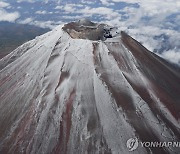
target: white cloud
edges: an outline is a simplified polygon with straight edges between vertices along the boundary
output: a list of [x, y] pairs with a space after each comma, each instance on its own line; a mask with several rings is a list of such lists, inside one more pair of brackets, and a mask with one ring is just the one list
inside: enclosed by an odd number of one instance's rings
[[28, 24], [32, 23], [33, 19], [34, 18], [25, 18], [27, 19], [18, 21], [18, 23], [23, 24]]
[[123, 22], [121, 22], [121, 17], [119, 17], [121, 16], [117, 17], [113, 19], [112, 18], [109, 22], [109, 20], [105, 20], [104, 23], [109, 25], [112, 26], [120, 27], [121, 32], [122, 30], [126, 30], [128, 28], [122, 28], [124, 27], [119, 25]]
[[32, 0], [17, 0], [18, 3], [25, 2], [34, 3], [36, 1]]
[[43, 28], [48, 28], [52, 29], [56, 27], [57, 25], [57, 23], [53, 21], [33, 21], [29, 23], [32, 25], [33, 25]]
[[67, 13], [75, 13], [84, 6], [81, 4], [67, 4], [64, 6], [56, 6], [55, 9], [59, 9], [63, 10]]
[[18, 12], [14, 12], [10, 13], [3, 9], [0, 9], [0, 21], [4, 21], [13, 22], [20, 17], [20, 14]]
[[151, 24], [157, 26], [161, 25], [165, 23], [164, 20], [170, 15], [174, 13], [179, 13], [180, 7], [180, 1], [178, 0], [162, 0], [164, 1], [158, 0], [106, 0], [104, 1], [111, 2], [119, 2], [130, 3], [135, 3], [139, 5], [139, 7], [135, 7], [132, 5], [126, 5], [128, 6], [123, 9], [119, 11], [124, 12], [125, 15], [124, 16], [128, 17], [127, 25], [137, 25], [141, 24], [143, 26], [142, 24], [144, 24], [146, 23], [143, 23], [142, 18], [146, 17], [150, 17], [149, 22], [147, 22], [147, 26], [151, 21]]
[[161, 56], [167, 60], [177, 64], [180, 64], [180, 52], [179, 52], [172, 50], [168, 50], [170, 51], [166, 51], [162, 53], [163, 54], [159, 56]]
[[[170, 13], [179, 12], [180, 8], [180, 1], [178, 0], [162, 0], [164, 1], [158, 0], [127, 0], [129, 1], [125, 0], [111, 0], [114, 2], [120, 2], [131, 3], [135, 3], [139, 4], [139, 8], [134, 8], [134, 14], [138, 11], [136, 10], [141, 10], [143, 16], [147, 15], [148, 16], [153, 16], [157, 15], [159, 16], [160, 14], [169, 15]], [[127, 13], [131, 13], [132, 13], [132, 9], [130, 12], [128, 12], [128, 10], [127, 8]], [[126, 7], [129, 8], [129, 6]]]
[[102, 4], [107, 6], [112, 5], [114, 5], [114, 3], [112, 3], [108, 0], [100, 0]]
[[87, 4], [92, 4], [96, 2], [94, 1], [81, 0], [81, 3], [89, 5]]
[[78, 20], [82, 18], [82, 16], [77, 16], [79, 15], [73, 16], [63, 15], [62, 18], [70, 20]]
[[95, 7], [93, 8], [88, 6], [87, 5], [84, 9], [82, 4], [67, 4], [63, 7], [64, 6], [56, 6], [55, 10], [56, 9], [60, 9], [65, 11], [64, 13], [68, 15], [70, 13], [78, 14], [82, 14], [82, 17], [91, 17], [93, 15], [99, 15], [105, 18], [106, 19], [110, 20], [115, 18], [118, 17], [118, 18], [122, 16], [117, 12], [114, 10], [110, 8], [104, 7]]
[[109, 19], [109, 20], [114, 18], [116, 17], [120, 17], [120, 14], [115, 11], [112, 9], [105, 7], [100, 7], [94, 8], [86, 7], [83, 9], [78, 10], [77, 14], [78, 13], [81, 13], [85, 16], [99, 15], [103, 15], [105, 17], [103, 18]]
[[67, 4], [63, 7], [64, 11], [65, 11], [69, 13], [72, 13], [76, 11], [76, 8], [70, 5]]
[[63, 6], [56, 6], [55, 9], [63, 9]]
[[43, 28], [48, 28], [52, 29], [56, 27], [57, 25], [62, 24], [64, 24], [60, 21], [58, 22], [52, 21], [48, 20], [50, 21], [42, 21], [34, 20], [34, 18], [30, 17], [31, 18], [27, 18], [23, 20], [18, 20], [17, 22], [20, 24], [27, 24], [37, 26]]
[[47, 11], [43, 10], [45, 11], [36, 11], [35, 14], [48, 14]]
[[58, 9], [63, 10], [68, 12], [72, 12], [73, 14], [73, 11], [77, 11], [78, 8], [81, 8], [85, 5], [79, 4], [66, 4], [65, 6], [61, 5], [55, 7], [55, 9]]
[[10, 6], [10, 4], [6, 2], [0, 1], [0, 8], [2, 8]]
[[137, 3], [142, 1], [140, 0], [110, 0], [113, 2], [119, 2], [132, 3]]

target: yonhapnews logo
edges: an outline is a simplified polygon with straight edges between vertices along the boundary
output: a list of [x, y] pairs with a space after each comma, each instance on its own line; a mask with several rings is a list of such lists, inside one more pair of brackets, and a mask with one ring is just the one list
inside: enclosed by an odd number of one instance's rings
[[127, 140], [127, 147], [129, 151], [132, 151], [138, 148], [138, 143], [139, 145], [138, 140], [137, 138], [129, 138], [131, 139]]
[[139, 145], [140, 146], [141, 145], [143, 147], [147, 148], [151, 147], [156, 148], [160, 148], [167, 147], [165, 148], [172, 147], [180, 148], [180, 142], [176, 142], [172, 141], [168, 142], [150, 142], [152, 141], [148, 142], [139, 142], [137, 138], [136, 137], [128, 139], [126, 144], [129, 151], [133, 151], [137, 149]]

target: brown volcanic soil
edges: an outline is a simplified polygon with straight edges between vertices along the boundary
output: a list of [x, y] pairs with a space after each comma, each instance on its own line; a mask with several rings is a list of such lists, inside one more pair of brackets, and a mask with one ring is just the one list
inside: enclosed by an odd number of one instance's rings
[[68, 33], [72, 38], [77, 39], [81, 39], [98, 40], [102, 40], [106, 39], [104, 37], [104, 28], [105, 24], [99, 24], [93, 23], [87, 20], [88, 21], [86, 21], [82, 23], [80, 22], [82, 21], [76, 22], [72, 22], [64, 25], [64, 27], [62, 29]]

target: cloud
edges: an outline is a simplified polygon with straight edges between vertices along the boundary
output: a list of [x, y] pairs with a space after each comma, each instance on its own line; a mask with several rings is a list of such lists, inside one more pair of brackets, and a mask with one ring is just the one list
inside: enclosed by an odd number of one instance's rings
[[172, 62], [173, 63], [179, 64], [180, 66], [180, 52], [174, 51], [175, 50], [171, 50], [163, 52], [160, 56], [166, 59], [167, 60]]
[[52, 21], [48, 20], [50, 21], [42, 21], [34, 20], [34, 18], [30, 17], [28, 18], [27, 18], [23, 20], [18, 20], [17, 22], [20, 24], [27, 24], [37, 26], [43, 28], [48, 28], [52, 29], [56, 27], [58, 24], [62, 24], [62, 22], [58, 22]]
[[32, 21], [28, 24], [33, 25], [43, 28], [48, 28], [52, 29], [56, 27], [57, 25], [62, 24], [64, 23], [62, 22], [57, 22], [59, 23], [52, 21], [48, 20], [50, 21], [42, 21], [34, 20]]
[[[179, 12], [180, 8], [180, 2], [177, 0], [164, 0], [163, 2], [160, 0], [150, 0], [152, 1], [146, 0], [127, 0], [129, 1], [123, 0], [111, 0], [114, 2], [119, 2], [132, 3], [136, 3], [140, 6], [136, 8], [136, 7], [127, 6], [124, 10], [127, 13], [134, 16], [137, 12], [138, 11], [140, 10], [141, 14], [141, 18], [143, 16], [156, 17], [156, 18], [160, 16], [164, 15], [164, 17], [168, 16], [170, 14], [177, 12]], [[132, 8], [134, 9], [131, 9]]]
[[100, 0], [102, 4], [107, 6], [114, 5], [114, 3], [112, 3], [108, 0]]
[[71, 5], [66, 4], [63, 8], [64, 10], [65, 11], [69, 13], [72, 13], [76, 11], [76, 8]]
[[63, 15], [62, 17], [63, 19], [72, 20], [73, 21], [74, 20], [78, 20], [82, 18], [82, 16], [78, 15], [73, 16]]
[[78, 9], [82, 8], [84, 5], [80, 4], [67, 4], [64, 6], [60, 5], [62, 6], [56, 6], [55, 9], [58, 9], [63, 10], [67, 13], [76, 13]]
[[55, 9], [63, 9], [63, 8], [62, 4], [61, 6], [56, 6]]
[[0, 9], [0, 21], [4, 21], [13, 22], [17, 20], [20, 16], [19, 12], [12, 12], [10, 13], [3, 9]]
[[10, 4], [6, 2], [0, 1], [0, 8], [2, 8], [10, 6]]
[[81, 0], [81, 3], [89, 5], [90, 4], [94, 4], [94, 2], [93, 1]]
[[113, 2], [119, 2], [132, 3], [130, 4], [134, 3], [138, 3], [142, 1], [143, 0], [110, 0]]
[[48, 14], [48, 12], [44, 10], [45, 11], [36, 11], [35, 14], [43, 14], [41, 15], [45, 14]]
[[[92, 17], [94, 15], [98, 15], [104, 18], [105, 19], [111, 20], [112, 19], [116, 17], [120, 18], [121, 15], [116, 11], [113, 9], [105, 7], [93, 7], [85, 6], [85, 7], [81, 4], [67, 4], [63, 7], [64, 6], [56, 6], [55, 9], [57, 9], [64, 10], [63, 14], [67, 14], [66, 17], [67, 20], [67, 15], [70, 13], [77, 14], [81, 14], [82, 17]], [[69, 19], [71, 18], [70, 16]]]
[[44, 28], [52, 28], [52, 29], [56, 26], [53, 26], [54, 22], [52, 21], [35, 21], [31, 24]]
[[34, 3], [36, 1], [34, 0], [17, 0], [18, 3], [25, 2]]
[[27, 19], [18, 21], [18, 23], [23, 24], [28, 24], [32, 23], [33, 19], [34, 18], [25, 18]]
[[85, 7], [85, 8], [78, 10], [77, 14], [78, 13], [80, 13], [84, 15], [85, 16], [100, 15], [101, 15], [106, 19], [112, 19], [116, 17], [120, 17], [120, 14], [118, 13], [114, 10], [110, 8], [104, 7], [99, 7], [95, 8]]

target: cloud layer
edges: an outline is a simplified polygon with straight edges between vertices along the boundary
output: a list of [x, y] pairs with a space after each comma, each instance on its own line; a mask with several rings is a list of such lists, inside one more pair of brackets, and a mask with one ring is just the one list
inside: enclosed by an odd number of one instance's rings
[[19, 13], [17, 12], [9, 13], [6, 11], [2, 9], [0, 9], [0, 21], [4, 21], [13, 22], [20, 17]]
[[4, 9], [9, 8], [11, 7], [9, 3], [1, 1], [0, 4], [0, 21], [4, 21], [13, 22], [20, 17], [20, 15], [17, 11], [13, 12], [8, 12]]

